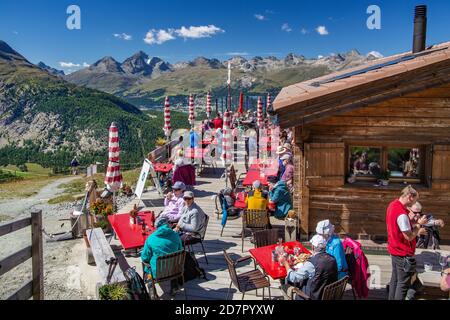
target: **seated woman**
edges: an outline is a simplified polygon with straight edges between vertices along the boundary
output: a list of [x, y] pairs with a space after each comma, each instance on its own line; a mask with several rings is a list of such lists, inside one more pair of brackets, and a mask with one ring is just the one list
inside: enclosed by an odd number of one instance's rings
[[158, 219], [167, 218], [171, 224], [176, 223], [179, 221], [184, 204], [183, 194], [186, 189], [186, 185], [180, 181], [176, 181], [172, 187], [173, 192], [169, 192], [166, 196], [164, 203], [165, 208], [158, 218]]
[[[161, 218], [155, 224], [156, 229], [147, 239], [141, 254], [141, 260], [150, 265], [151, 269], [147, 267], [144, 268], [144, 272], [148, 278], [146, 280], [151, 277], [155, 278], [157, 274], [156, 264], [158, 257], [177, 252], [183, 249], [182, 243], [178, 234], [171, 229], [169, 225], [169, 220], [166, 218]], [[177, 284], [177, 279], [171, 282], [172, 291], [174, 290]]]
[[290, 192], [287, 185], [285, 181], [278, 181], [278, 176], [271, 176], [267, 178], [269, 186], [269, 196], [270, 202], [274, 203], [276, 208], [275, 207], [274, 216], [280, 219], [286, 217], [286, 216], [290, 210], [293, 210], [292, 200]]
[[247, 209], [254, 210], [267, 210], [268, 206], [268, 194], [266, 191], [262, 190], [261, 183], [259, 180], [257, 180], [253, 182], [253, 190], [249, 192], [246, 198], [245, 197], [245, 202], [247, 206]]

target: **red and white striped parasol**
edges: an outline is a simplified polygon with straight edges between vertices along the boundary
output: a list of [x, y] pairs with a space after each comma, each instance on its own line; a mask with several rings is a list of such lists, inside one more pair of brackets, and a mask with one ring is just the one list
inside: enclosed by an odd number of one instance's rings
[[171, 131], [171, 119], [170, 106], [169, 97], [166, 97], [165, 101], [164, 112], [164, 130], [163, 128], [166, 137], [170, 137]]
[[189, 117], [188, 119], [191, 126], [193, 126], [195, 121], [195, 116], [194, 103], [194, 99], [192, 95], [190, 95], [189, 98]]
[[264, 123], [263, 112], [263, 103], [261, 97], [258, 98], [257, 109], [257, 126], [260, 128], [262, 128]]
[[207, 118], [209, 119], [211, 118], [212, 108], [211, 103], [212, 103], [211, 99], [211, 95], [209, 91], [207, 94], [207, 99], [206, 108]]
[[225, 166], [230, 162], [231, 158], [231, 143], [232, 139], [231, 134], [231, 127], [230, 129], [231, 121], [231, 112], [227, 110], [224, 114], [223, 130], [222, 147], [222, 153], [221, 157]]
[[268, 109], [269, 111], [272, 105], [271, 95], [272, 94], [268, 93], [267, 98], [266, 110], [266, 114], [268, 114]]
[[120, 152], [119, 142], [118, 129], [115, 123], [113, 122], [110, 127], [109, 132], [109, 161], [105, 178], [104, 182], [110, 192], [116, 192], [121, 188], [123, 180], [120, 170], [119, 158]]

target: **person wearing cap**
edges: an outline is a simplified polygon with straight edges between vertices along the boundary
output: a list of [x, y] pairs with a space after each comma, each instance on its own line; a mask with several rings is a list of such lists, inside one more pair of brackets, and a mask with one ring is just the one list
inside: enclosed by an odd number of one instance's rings
[[290, 210], [293, 210], [292, 200], [290, 192], [287, 185], [285, 181], [279, 181], [278, 176], [269, 176], [267, 179], [269, 186], [269, 198], [271, 202], [275, 204], [276, 208], [275, 209], [274, 216], [279, 219], [283, 218], [287, 215]]
[[268, 193], [262, 189], [261, 181], [257, 180], [253, 182], [253, 190], [250, 191], [247, 196], [245, 200], [246, 206], [247, 204], [247, 209], [252, 210], [267, 210], [268, 204]]
[[316, 233], [324, 237], [327, 241], [326, 248], [326, 252], [334, 257], [337, 263], [338, 273], [338, 279], [341, 279], [348, 275], [348, 265], [345, 256], [345, 251], [342, 243], [339, 237], [334, 232], [335, 228], [333, 224], [331, 224], [329, 220], [324, 220], [317, 223], [316, 229]]
[[283, 175], [285, 170], [285, 165], [283, 164], [283, 160], [280, 159], [285, 155], [289, 155], [292, 159], [292, 156], [291, 147], [289, 143], [286, 143], [282, 145], [284, 146], [279, 146], [277, 149], [276, 153], [278, 156], [278, 165], [279, 163], [278, 176], [280, 180]]
[[285, 182], [290, 190], [292, 191], [293, 187], [294, 171], [294, 166], [292, 163], [292, 159], [290, 155], [289, 154], [285, 154], [279, 159], [282, 161], [284, 168], [284, 172], [281, 177], [281, 180]]
[[182, 210], [180, 219], [174, 230], [179, 233], [183, 244], [189, 244], [189, 240], [193, 238], [197, 238], [204, 234], [206, 226], [206, 215], [202, 209], [194, 202], [194, 193], [191, 191], [185, 191], [183, 197], [185, 204]]
[[183, 198], [183, 194], [186, 189], [186, 185], [180, 181], [176, 181], [172, 187], [172, 192], [168, 192], [164, 200], [164, 206], [165, 206], [164, 210], [158, 218], [165, 217], [168, 219], [170, 223], [176, 223], [180, 219], [182, 210], [185, 203]]
[[145, 266], [144, 271], [147, 275], [149, 275], [155, 278], [156, 274], [157, 258], [169, 254], [174, 253], [183, 249], [182, 243], [178, 234], [171, 229], [169, 225], [169, 221], [166, 217], [158, 219], [155, 223], [156, 230], [148, 237], [144, 245], [141, 255], [141, 260], [151, 265], [151, 270]]
[[299, 288], [313, 300], [320, 300], [326, 286], [337, 281], [338, 277], [337, 264], [335, 258], [326, 252], [326, 248], [327, 240], [320, 235], [314, 235], [310, 242], [312, 246], [312, 255], [301, 267], [296, 270], [292, 269], [284, 256], [279, 256], [279, 262], [285, 267], [287, 272], [286, 281], [289, 284]]

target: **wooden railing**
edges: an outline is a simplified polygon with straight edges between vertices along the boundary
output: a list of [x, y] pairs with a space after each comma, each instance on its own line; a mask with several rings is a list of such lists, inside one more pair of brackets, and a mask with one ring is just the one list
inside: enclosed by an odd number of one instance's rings
[[28, 246], [20, 250], [1, 260], [0, 261], [0, 276], [1, 276], [31, 258], [32, 260], [32, 279], [26, 283], [17, 291], [10, 296], [7, 300], [27, 300], [32, 297], [35, 300], [44, 300], [44, 294], [43, 260], [42, 216], [42, 211], [33, 211], [30, 217], [15, 220], [11, 222], [0, 224], [0, 237], [22, 229], [31, 225], [31, 245]]

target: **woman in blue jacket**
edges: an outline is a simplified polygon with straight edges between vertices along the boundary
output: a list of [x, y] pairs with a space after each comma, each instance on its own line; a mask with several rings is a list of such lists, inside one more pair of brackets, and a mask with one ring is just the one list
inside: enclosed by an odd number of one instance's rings
[[274, 203], [276, 207], [274, 215], [277, 218], [283, 218], [287, 215], [290, 210], [293, 210], [292, 200], [290, 192], [287, 185], [284, 181], [278, 181], [278, 176], [269, 176], [267, 179], [269, 186], [269, 197], [270, 201]]
[[170, 228], [169, 221], [165, 216], [157, 221], [156, 227], [158, 229], [152, 233], [147, 239], [144, 246], [141, 256], [142, 261], [150, 264], [151, 270], [145, 267], [145, 273], [152, 276], [152, 277], [156, 277], [156, 266], [157, 258], [169, 254], [174, 253], [183, 249], [182, 243], [179, 235]]
[[338, 268], [338, 279], [341, 279], [348, 275], [348, 267], [347, 262], [345, 258], [345, 253], [343, 245], [338, 235], [334, 234], [334, 225], [331, 224], [329, 220], [323, 220], [325, 221], [320, 221], [317, 225], [316, 229], [316, 233], [321, 235], [327, 239], [326, 252], [334, 257], [336, 260]]

